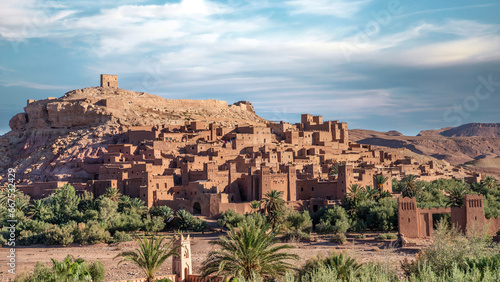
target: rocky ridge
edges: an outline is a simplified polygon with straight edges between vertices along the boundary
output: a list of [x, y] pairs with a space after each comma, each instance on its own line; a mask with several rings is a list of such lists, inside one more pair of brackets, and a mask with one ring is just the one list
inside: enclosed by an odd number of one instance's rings
[[195, 120], [225, 124], [264, 124], [268, 121], [258, 116], [250, 102], [241, 101], [231, 105], [224, 101], [212, 100], [165, 99], [159, 96], [141, 92], [135, 92], [121, 89], [94, 87], [70, 91], [60, 98], [50, 98], [37, 101], [29, 99], [23, 113], [16, 114], [9, 122], [12, 131], [0, 137], [0, 183], [5, 176], [4, 171], [13, 167], [17, 173], [17, 181], [25, 183], [36, 181], [47, 181], [64, 180], [77, 181], [93, 178], [81, 168], [81, 163], [96, 160], [105, 152], [107, 144], [112, 144], [125, 140], [125, 134], [130, 126], [165, 124], [183, 124], [187, 121]]

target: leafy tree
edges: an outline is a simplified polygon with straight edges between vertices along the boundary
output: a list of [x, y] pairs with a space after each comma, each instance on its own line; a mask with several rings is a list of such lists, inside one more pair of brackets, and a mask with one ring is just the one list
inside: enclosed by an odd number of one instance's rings
[[242, 277], [246, 279], [253, 279], [262, 278], [266, 279], [277, 278], [283, 276], [287, 270], [294, 268], [287, 260], [296, 260], [299, 256], [279, 251], [293, 248], [292, 246], [286, 245], [274, 245], [279, 241], [276, 239], [277, 233], [271, 231], [271, 227], [269, 223], [260, 224], [251, 219], [247, 219], [239, 224], [237, 228], [231, 226], [227, 237], [220, 237], [219, 240], [211, 241], [210, 243], [221, 248], [209, 253], [208, 257], [203, 263], [201, 271], [205, 277], [213, 274], [234, 277]]
[[99, 218], [102, 222], [107, 223], [117, 216], [118, 203], [109, 198], [105, 197], [100, 197], [98, 201], [99, 214]]
[[133, 251], [128, 251], [118, 254], [115, 258], [122, 258], [118, 264], [119, 264], [125, 261], [130, 261], [142, 269], [146, 275], [146, 281], [149, 282], [155, 281], [155, 277], [158, 270], [169, 257], [177, 255], [176, 251], [180, 246], [174, 246], [175, 239], [173, 238], [164, 244], [165, 237], [158, 237], [153, 235], [149, 238], [144, 237], [137, 240], [140, 248]]
[[296, 211], [292, 211], [287, 215], [285, 224], [286, 228], [285, 238], [289, 240], [291, 239], [295, 240], [300, 239], [307, 239], [310, 237], [309, 234], [312, 229], [312, 221], [309, 212], [307, 211], [300, 212]]
[[66, 183], [63, 187], [58, 188], [51, 198], [51, 204], [52, 212], [54, 216], [52, 222], [57, 224], [63, 224], [68, 222], [73, 219], [78, 217], [80, 213], [78, 209], [80, 198], [76, 194], [74, 187]]
[[316, 229], [318, 233], [324, 233], [345, 234], [350, 226], [349, 218], [344, 208], [336, 205], [332, 208], [328, 208], [320, 218], [320, 222]]
[[374, 229], [381, 230], [385, 231], [392, 230], [397, 227], [397, 215], [398, 207], [397, 200], [393, 198], [382, 198], [379, 202], [369, 206], [368, 210], [368, 214], [366, 218], [366, 221], [369, 227]]

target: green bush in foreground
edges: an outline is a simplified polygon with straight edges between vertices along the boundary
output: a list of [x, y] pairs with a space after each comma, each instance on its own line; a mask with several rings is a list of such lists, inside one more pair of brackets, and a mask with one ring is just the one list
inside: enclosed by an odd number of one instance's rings
[[33, 272], [29, 273], [25, 273], [17, 276], [14, 281], [19, 282], [54, 282], [85, 281], [100, 282], [105, 281], [105, 275], [106, 271], [103, 264], [99, 261], [95, 261], [94, 263], [89, 263], [82, 259], [75, 259], [69, 254], [63, 261], [59, 261], [52, 259], [53, 267], [49, 268], [44, 264], [40, 262], [37, 263]]
[[130, 241], [134, 240], [133, 239], [131, 235], [121, 231], [117, 231], [114, 235], [112, 241], [114, 243]]
[[382, 234], [379, 234], [379, 235], [375, 237], [375, 239], [379, 239], [381, 240], [388, 239], [392, 240], [397, 239], [397, 235], [392, 233], [386, 233]]

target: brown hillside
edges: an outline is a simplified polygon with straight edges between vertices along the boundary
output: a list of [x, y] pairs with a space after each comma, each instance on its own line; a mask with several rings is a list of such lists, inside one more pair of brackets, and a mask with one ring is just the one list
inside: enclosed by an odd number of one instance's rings
[[130, 126], [165, 124], [183, 124], [187, 121], [195, 120], [228, 124], [251, 124], [268, 123], [256, 114], [252, 105], [244, 101], [229, 105], [225, 101], [211, 100], [179, 100], [165, 99], [159, 96], [120, 89], [95, 87], [70, 91], [60, 98], [51, 98], [37, 101], [29, 99], [23, 113], [16, 114], [9, 122], [12, 131], [0, 137], [0, 174], [8, 168], [16, 168], [18, 181], [45, 181], [81, 179], [93, 178], [77, 165], [85, 160], [97, 159], [105, 152], [108, 143], [114, 144], [121, 141]]
[[349, 131], [350, 136], [350, 140], [358, 143], [382, 146], [394, 148], [406, 148], [416, 153], [434, 157], [438, 159], [446, 160], [448, 162], [455, 165], [464, 163], [473, 160], [482, 155], [495, 156], [500, 156], [500, 138], [492, 137], [446, 137], [439, 134], [426, 134], [429, 132], [425, 130], [423, 136], [394, 136], [389, 133], [366, 130], [353, 129]]

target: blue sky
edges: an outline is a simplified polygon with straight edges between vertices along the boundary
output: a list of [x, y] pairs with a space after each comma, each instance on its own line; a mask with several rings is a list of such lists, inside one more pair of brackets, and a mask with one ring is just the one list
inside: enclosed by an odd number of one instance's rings
[[118, 74], [121, 88], [159, 95], [166, 98], [219, 99], [232, 103], [241, 100], [251, 101], [259, 115], [271, 120], [299, 121], [301, 113], [321, 114], [325, 119], [349, 122], [349, 128], [361, 128], [385, 131], [394, 129], [413, 136], [421, 130], [445, 127], [471, 122], [500, 122], [500, 3], [496, 1], [359, 0], [273, 1], [269, 0], [97, 1], [82, 0], [60, 1], [16, 0], [0, 2], [0, 135], [9, 130], [8, 122], [15, 113], [22, 112], [27, 100], [61, 96], [69, 90], [98, 85], [100, 73]]

